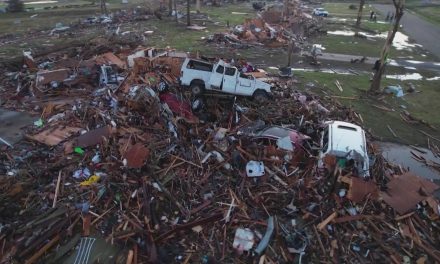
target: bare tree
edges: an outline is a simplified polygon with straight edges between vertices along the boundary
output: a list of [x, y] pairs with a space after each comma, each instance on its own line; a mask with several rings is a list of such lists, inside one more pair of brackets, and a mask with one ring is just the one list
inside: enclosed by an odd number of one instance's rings
[[390, 29], [385, 43], [382, 50], [381, 55], [380, 62], [377, 68], [375, 69], [376, 71], [373, 77], [369, 92], [373, 93], [377, 93], [381, 91], [381, 80], [385, 69], [385, 65], [389, 54], [389, 51], [393, 42], [395, 35], [399, 28], [400, 21], [404, 13], [404, 8], [405, 0], [392, 0], [395, 8], [395, 20], [393, 25]]
[[284, 4], [283, 15], [283, 20], [286, 21], [288, 17], [289, 13], [289, 0], [284, 0], [283, 6]]
[[187, 0], [187, 26], [191, 26], [190, 11], [190, 0]]
[[15, 12], [20, 12], [24, 11], [24, 5], [22, 1], [20, 0], [8, 0], [7, 3], [7, 8], [6, 6], [7, 11], [12, 13]]
[[287, 67], [290, 67], [291, 65], [291, 58], [293, 53], [294, 47], [294, 40], [291, 38], [290, 38], [288, 43], [287, 62]]
[[101, 0], [100, 2], [101, 14], [106, 14], [104, 15], [108, 16], [107, 6], [106, 4], [106, 0]]
[[172, 16], [173, 4], [173, 0], [169, 0], [168, 3], [168, 16]]
[[363, 9], [365, 2], [365, 0], [360, 0], [360, 4], [359, 6], [357, 18], [356, 22], [356, 26], [359, 27], [361, 23]]
[[174, 2], [175, 17], [176, 24], [177, 22], [178, 24], [178, 19], [177, 4], [177, 0], [172, 1]]
[[196, 12], [199, 13], [200, 13], [200, 0], [196, 0]]

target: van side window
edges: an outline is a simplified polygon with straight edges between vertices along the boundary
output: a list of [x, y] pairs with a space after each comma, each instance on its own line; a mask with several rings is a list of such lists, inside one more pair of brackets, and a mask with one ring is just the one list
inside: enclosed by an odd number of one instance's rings
[[217, 73], [223, 74], [224, 72], [224, 67], [221, 65], [219, 65], [216, 70]]
[[328, 128], [325, 128], [323, 136], [323, 151], [325, 154], [328, 150], [329, 140], [329, 133]]
[[226, 67], [225, 75], [234, 76], [235, 74], [236, 69], [234, 68]]
[[193, 60], [190, 60], [187, 65], [188, 70], [189, 69], [192, 69], [204, 71], [212, 72], [213, 66], [212, 64], [201, 62]]

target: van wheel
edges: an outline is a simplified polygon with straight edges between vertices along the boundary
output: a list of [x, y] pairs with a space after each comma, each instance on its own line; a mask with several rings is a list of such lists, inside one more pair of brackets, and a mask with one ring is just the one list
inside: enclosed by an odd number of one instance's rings
[[257, 90], [254, 94], [253, 96], [253, 100], [254, 100], [259, 103], [263, 103], [263, 102], [267, 101], [268, 97], [267, 93], [266, 92], [261, 90]]
[[201, 95], [203, 93], [204, 89], [204, 85], [199, 83], [192, 83], [191, 86], [191, 90], [192, 94], [198, 96], [196, 95]]

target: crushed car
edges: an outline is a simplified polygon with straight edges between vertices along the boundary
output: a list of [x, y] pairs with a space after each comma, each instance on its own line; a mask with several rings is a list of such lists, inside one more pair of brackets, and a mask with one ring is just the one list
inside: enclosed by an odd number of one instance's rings
[[340, 167], [351, 168], [354, 175], [361, 176], [367, 179], [370, 175], [369, 168], [369, 158], [367, 150], [367, 144], [364, 130], [359, 126], [351, 123], [340, 121], [327, 121], [321, 134], [319, 158], [318, 163], [318, 168], [324, 168], [324, 158], [328, 155], [335, 156]]
[[257, 121], [249, 126], [239, 129], [237, 134], [240, 135], [252, 138], [253, 141], [267, 145], [272, 145], [276, 146], [280, 149], [290, 151], [294, 151], [299, 148], [305, 148], [303, 147], [311, 148], [308, 141], [312, 138], [293, 129], [285, 127], [271, 125], [267, 125], [262, 121]]

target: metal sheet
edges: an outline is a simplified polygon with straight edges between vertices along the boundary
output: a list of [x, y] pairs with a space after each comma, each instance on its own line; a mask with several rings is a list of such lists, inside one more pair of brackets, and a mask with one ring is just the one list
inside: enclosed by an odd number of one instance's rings
[[126, 160], [127, 158], [127, 166], [130, 168], [141, 168], [147, 159], [148, 159], [150, 152], [146, 147], [139, 143], [137, 143], [128, 149], [124, 156]]
[[409, 172], [408, 172], [391, 180], [387, 185], [388, 189], [386, 192], [382, 192], [381, 194], [385, 202], [396, 210], [399, 214], [403, 214], [414, 208], [418, 203], [429, 197], [421, 194], [431, 195], [435, 190], [439, 188], [437, 184], [417, 176]]
[[108, 125], [104, 127], [98, 128], [90, 131], [78, 137], [78, 144], [76, 144], [80, 147], [86, 147], [98, 144], [100, 144], [104, 139], [109, 137], [111, 133], [111, 129]]

